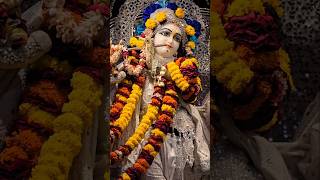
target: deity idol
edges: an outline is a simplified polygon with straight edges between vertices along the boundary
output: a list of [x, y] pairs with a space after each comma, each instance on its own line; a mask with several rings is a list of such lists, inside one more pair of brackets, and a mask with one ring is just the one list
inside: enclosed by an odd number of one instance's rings
[[[190, 179], [204, 177], [209, 171], [210, 154], [209, 149], [209, 100], [201, 107], [193, 105], [202, 90], [202, 84], [198, 68], [200, 63], [195, 56], [195, 53], [201, 32], [201, 24], [196, 20], [187, 19], [185, 10], [175, 3], [160, 1], [149, 5], [143, 12], [143, 25], [137, 26], [136, 35], [130, 38], [129, 47], [125, 49], [122, 44], [112, 46], [111, 55], [111, 64], [115, 65], [120, 57], [119, 52], [123, 54], [124, 62], [117, 65], [113, 72], [121, 72], [122, 79], [115, 81], [117, 88], [111, 107], [110, 112], [110, 140], [112, 144], [112, 151], [110, 155], [112, 168], [117, 167], [122, 171], [118, 176], [123, 179]], [[205, 106], [207, 111], [201, 111]], [[117, 165], [121, 164], [121, 169]]]

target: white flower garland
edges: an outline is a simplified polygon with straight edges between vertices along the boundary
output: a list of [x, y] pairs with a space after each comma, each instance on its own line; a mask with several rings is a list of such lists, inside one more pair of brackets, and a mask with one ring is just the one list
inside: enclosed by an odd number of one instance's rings
[[56, 27], [57, 34], [56, 37], [61, 38], [64, 43], [72, 43], [85, 46], [86, 47], [92, 47], [93, 43], [93, 38], [97, 36], [99, 32], [104, 26], [104, 19], [103, 15], [99, 12], [93, 11], [89, 11], [83, 14], [83, 18], [79, 24], [77, 24], [71, 13], [64, 9], [64, 5], [65, 1], [63, 0], [43, 0], [43, 10], [48, 13], [48, 18], [49, 28]]

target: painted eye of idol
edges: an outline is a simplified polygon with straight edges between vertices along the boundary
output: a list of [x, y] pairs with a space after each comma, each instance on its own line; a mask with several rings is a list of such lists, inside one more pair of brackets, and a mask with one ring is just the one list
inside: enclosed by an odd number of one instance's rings
[[[160, 30], [159, 34], [161, 34], [161, 35], [166, 37], [170, 37], [173, 33], [170, 29], [166, 28], [165, 28], [161, 30]], [[181, 34], [177, 33], [176, 32], [173, 36], [173, 38], [176, 42], [180, 43], [182, 39], [182, 38]]]

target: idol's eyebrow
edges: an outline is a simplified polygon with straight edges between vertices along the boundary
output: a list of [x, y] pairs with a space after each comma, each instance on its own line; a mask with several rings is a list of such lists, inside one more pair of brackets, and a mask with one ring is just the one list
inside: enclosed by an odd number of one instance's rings
[[159, 31], [165, 30], [169, 30], [171, 32], [173, 31], [167, 28], [164, 28]]

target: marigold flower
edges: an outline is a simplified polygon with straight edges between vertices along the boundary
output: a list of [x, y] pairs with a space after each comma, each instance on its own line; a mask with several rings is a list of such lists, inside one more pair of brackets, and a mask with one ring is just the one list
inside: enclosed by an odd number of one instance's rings
[[187, 25], [185, 29], [185, 30], [187, 34], [187, 35], [191, 36], [195, 35], [195, 30], [192, 26], [188, 25]]
[[183, 9], [181, 8], [177, 8], [175, 12], [175, 14], [177, 17], [182, 19], [183, 17], [184, 19], [185, 14]]
[[160, 23], [166, 20], [166, 13], [164, 12], [159, 12], [155, 15], [155, 19]]
[[150, 18], [146, 21], [145, 25], [147, 28], [152, 29], [153, 29], [157, 26], [157, 22], [154, 20]]
[[187, 46], [191, 48], [191, 49], [195, 49], [196, 45], [195, 42], [191, 41], [188, 41], [187, 44]]

